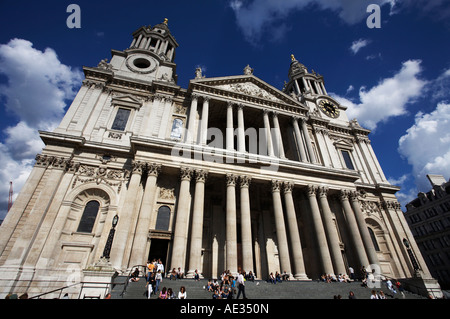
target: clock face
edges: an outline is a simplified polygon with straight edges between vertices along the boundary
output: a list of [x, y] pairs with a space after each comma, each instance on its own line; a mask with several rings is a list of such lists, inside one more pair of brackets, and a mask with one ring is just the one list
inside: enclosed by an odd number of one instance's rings
[[332, 118], [337, 118], [339, 115], [339, 110], [335, 104], [330, 101], [326, 100], [321, 100], [319, 103], [319, 108], [328, 116]]

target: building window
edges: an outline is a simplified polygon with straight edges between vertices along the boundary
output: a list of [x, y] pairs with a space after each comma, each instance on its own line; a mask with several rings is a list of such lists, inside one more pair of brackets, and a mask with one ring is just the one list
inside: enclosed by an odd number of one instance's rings
[[97, 216], [100, 204], [96, 201], [91, 201], [86, 204], [86, 205], [82, 216], [78, 227], [77, 232], [90, 233], [91, 233]]
[[379, 245], [378, 245], [375, 233], [373, 231], [370, 227], [368, 227], [369, 233], [373, 243], [374, 247], [376, 251], [380, 251]]
[[130, 109], [120, 108], [119, 108], [116, 115], [115, 119], [111, 128], [114, 130], [124, 131], [126, 127], [131, 111]]
[[170, 208], [167, 206], [161, 206], [158, 210], [158, 212], [156, 224], [155, 229], [158, 230], [168, 231], [169, 230], [170, 216]]
[[346, 167], [349, 169], [353, 170], [355, 169], [351, 158], [350, 152], [345, 150], [343, 150], [341, 151]]

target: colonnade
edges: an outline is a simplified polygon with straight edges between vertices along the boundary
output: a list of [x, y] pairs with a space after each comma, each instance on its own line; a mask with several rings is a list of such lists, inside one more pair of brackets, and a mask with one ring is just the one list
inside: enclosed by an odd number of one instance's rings
[[[205, 195], [205, 184], [209, 174], [206, 170], [180, 167], [180, 183], [173, 235], [172, 252], [169, 263], [171, 268], [182, 268], [189, 277], [197, 270], [202, 272], [201, 255], [202, 251]], [[292, 275], [293, 279], [302, 280], [308, 279], [306, 272], [302, 249], [301, 238], [297, 221], [297, 214], [293, 192], [295, 185], [291, 181], [274, 180], [260, 181], [271, 187], [277, 246], [279, 254], [280, 271], [286, 271]], [[238, 239], [236, 190], [240, 195], [240, 226], [242, 253], [242, 268], [246, 271], [254, 271], [250, 192], [252, 181], [251, 176], [229, 173], [225, 174], [226, 185], [225, 232], [226, 254], [225, 258], [226, 268], [233, 273], [238, 272], [238, 254], [237, 247]], [[347, 273], [340, 247], [340, 242], [328, 202], [329, 190], [326, 186], [307, 185], [302, 188], [307, 196], [309, 205], [309, 214], [313, 229], [321, 273], [337, 274]], [[354, 251], [360, 266], [378, 263], [377, 256], [360, 208], [356, 191], [340, 190], [338, 194], [352, 242], [349, 251]], [[119, 240], [132, 226], [127, 224], [136, 219], [138, 224], [129, 264], [139, 264], [146, 255], [145, 248], [149, 226], [149, 213], [140, 213], [138, 218], [131, 216], [133, 210], [129, 209], [130, 215], [120, 219], [122, 232], [118, 230], [115, 248], [124, 252], [126, 240]], [[159, 170], [162, 166], [154, 164], [143, 164], [150, 168], [142, 201], [149, 204], [150, 210]], [[129, 187], [130, 197], [129, 208], [133, 206], [131, 199], [137, 193], [132, 191], [138, 186], [143, 167], [135, 164]], [[191, 180], [195, 182], [191, 221], [190, 188]], [[189, 250], [189, 257], [185, 254]]]
[[[185, 142], [206, 146], [210, 103], [210, 98], [207, 96], [201, 96], [197, 94], [192, 94], [187, 127], [185, 138]], [[246, 152], [245, 137], [245, 133], [246, 129], [245, 124], [244, 111], [245, 105], [228, 101], [227, 103], [226, 120], [225, 149], [228, 151]], [[277, 111], [263, 109], [261, 113], [263, 119], [265, 140], [267, 143], [267, 156], [275, 156], [282, 159], [285, 158], [285, 153], [279, 121], [279, 115]], [[294, 130], [296, 145], [299, 158], [302, 162], [318, 163], [307, 127], [306, 118], [298, 116], [292, 116], [291, 120]], [[201, 108], [201, 116], [197, 124], [197, 113]], [[237, 128], [234, 122], [234, 113], [237, 112]], [[235, 147], [234, 138], [237, 134], [237, 144]], [[271, 125], [272, 120], [273, 126]]]

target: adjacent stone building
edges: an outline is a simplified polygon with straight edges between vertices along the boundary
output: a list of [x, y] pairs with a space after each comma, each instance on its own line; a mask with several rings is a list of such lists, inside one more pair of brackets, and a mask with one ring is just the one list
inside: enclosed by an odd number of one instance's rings
[[428, 266], [431, 273], [439, 282], [442, 288], [450, 289], [450, 181], [446, 181], [442, 175], [427, 175], [432, 187], [428, 193], [420, 192], [417, 198], [406, 205], [407, 210], [405, 215], [419, 248]]
[[[179, 267], [190, 277], [196, 269], [206, 278], [217, 278], [224, 270], [254, 272], [257, 278], [265, 279], [270, 272], [285, 271], [294, 279], [305, 280], [317, 279], [320, 275], [348, 273], [349, 265], [358, 273], [362, 266], [393, 278], [410, 278], [418, 276], [429, 282], [433, 281], [414, 240], [395, 195], [399, 188], [388, 183], [371, 145], [369, 131], [347, 117], [346, 108], [327, 94], [323, 77], [304, 66], [293, 56], [287, 58], [288, 80], [281, 91], [254, 75], [250, 66], [245, 67], [241, 75], [205, 78], [199, 68], [187, 88], [178, 87], [175, 59], [177, 44], [166, 22], [134, 31], [131, 46], [123, 51], [113, 50], [110, 62], [103, 60], [95, 67], [84, 67], [85, 80], [59, 126], [52, 132], [39, 132], [46, 147], [36, 157], [36, 164], [0, 229], [0, 272], [1, 294], [27, 292], [32, 295], [81, 281], [106, 265], [115, 272], [127, 274], [135, 265], [143, 265], [154, 258], [161, 258], [167, 270]], [[417, 262], [412, 262], [403, 239], [410, 241]]]

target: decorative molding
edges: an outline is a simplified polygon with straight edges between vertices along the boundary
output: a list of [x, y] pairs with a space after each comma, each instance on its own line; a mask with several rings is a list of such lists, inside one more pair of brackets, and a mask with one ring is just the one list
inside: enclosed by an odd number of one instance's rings
[[118, 194], [121, 191], [122, 183], [128, 179], [128, 171], [124, 170], [115, 169], [111, 169], [104, 166], [92, 166], [83, 164], [79, 164], [78, 169], [75, 177], [72, 183], [72, 189], [76, 186], [78, 182], [83, 184], [86, 183], [93, 182], [98, 185], [102, 183], [106, 184], [112, 187], [117, 187]]

